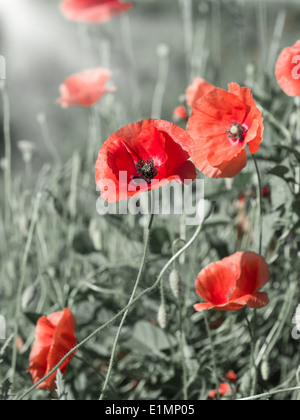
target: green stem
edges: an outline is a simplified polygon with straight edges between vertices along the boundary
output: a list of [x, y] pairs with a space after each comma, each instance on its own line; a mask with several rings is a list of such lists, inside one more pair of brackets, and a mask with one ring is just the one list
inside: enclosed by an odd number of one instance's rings
[[188, 390], [187, 381], [188, 383], [187, 376], [187, 368], [185, 360], [184, 347], [185, 342], [184, 339], [183, 319], [182, 308], [183, 310], [182, 299], [180, 295], [178, 303], [179, 305], [179, 320], [180, 340], [180, 350], [182, 367], [182, 371], [183, 391], [183, 397], [184, 401], [188, 401]]
[[[99, 400], [104, 400], [104, 395], [108, 386], [109, 382], [112, 372], [113, 365], [115, 358], [118, 344], [121, 333], [129, 311], [128, 308], [124, 313], [119, 326], [114, 342], [110, 360], [109, 366], [104, 384], [102, 390]], [[151, 214], [147, 232], [146, 236], [143, 256], [141, 264], [137, 278], [131, 295], [127, 307], [131, 305], [133, 301], [140, 283], [144, 270], [146, 261], [149, 243], [152, 224], [153, 222], [154, 214]]]
[[292, 392], [300, 390], [300, 386], [296, 386], [298, 387], [293, 387], [274, 391], [270, 391], [262, 394], [255, 395], [250, 397], [239, 399], [237, 400], [241, 401], [245, 401], [256, 400], [262, 398], [267, 398], [271, 396], [286, 392]]
[[[262, 256], [262, 252], [263, 224], [263, 219], [262, 196], [262, 184], [261, 177], [257, 161], [255, 155], [252, 155], [256, 170], [258, 183], [257, 192], [258, 201], [259, 209], [259, 245], [258, 254]], [[255, 394], [256, 390], [257, 382], [257, 366], [255, 362], [255, 349], [257, 317], [257, 310], [254, 308], [254, 312], [252, 324], [252, 339], [251, 337], [252, 345], [251, 356], [254, 375], [253, 376], [253, 380], [252, 384], [251, 395]], [[251, 326], [250, 329], [251, 331]]]
[[263, 228], [263, 218], [262, 199], [262, 186], [261, 177], [257, 161], [255, 155], [252, 155], [257, 175], [258, 183], [257, 193], [259, 209], [259, 255], [263, 254], [262, 253], [262, 246]]
[[[256, 393], [257, 375], [257, 368], [255, 360], [255, 337], [253, 328], [254, 328], [256, 323], [253, 319], [253, 325], [251, 325], [251, 323], [248, 318], [246, 312], [245, 313], [245, 317], [249, 332], [251, 341], [251, 347], [250, 368], [250, 372], [253, 372], [252, 384], [251, 391], [251, 395], [253, 395]], [[256, 313], [254, 313], [254, 318], [256, 317]]]
[[[77, 353], [74, 357], [74, 358], [79, 360], [80, 361], [92, 370], [100, 379], [104, 381], [105, 380], [105, 376], [104, 375], [100, 370], [95, 368], [92, 363], [89, 363], [84, 357], [78, 356], [78, 354]], [[119, 399], [119, 397], [116, 390], [110, 385], [108, 385], [112, 394], [113, 394], [114, 399]]]
[[14, 339], [12, 356], [11, 375], [11, 381], [13, 385], [14, 383], [15, 376], [17, 357], [17, 349], [16, 342], [18, 334], [20, 313], [21, 311], [21, 303], [22, 293], [26, 276], [26, 270], [28, 258], [32, 241], [35, 228], [38, 218], [38, 214], [40, 203], [41, 197], [41, 193], [38, 193], [35, 200], [32, 216], [31, 223], [28, 235], [24, 253], [21, 266], [21, 277], [17, 292], [16, 301], [16, 309], [14, 327]]
[[217, 394], [217, 399], [220, 400], [219, 383], [217, 369], [217, 364], [216, 362], [215, 349], [212, 334], [209, 326], [208, 319], [206, 311], [204, 311], [203, 314], [208, 337], [209, 339], [211, 350], [211, 357], [213, 370], [213, 374], [215, 382]]
[[5, 224], [7, 228], [9, 227], [10, 219], [11, 192], [11, 146], [10, 123], [10, 112], [9, 99], [4, 80], [3, 82], [2, 80], [0, 89], [1, 91], [3, 106], [3, 118], [4, 116], [3, 125], [4, 134], [5, 152], [5, 168], [4, 172], [5, 194]]
[[[194, 243], [201, 231], [203, 223], [201, 223], [198, 227], [191, 239], [187, 242], [185, 246], [180, 249], [168, 262], [163, 268], [154, 284], [142, 292], [136, 297], [132, 300], [131, 304], [129, 304], [125, 307], [109, 321], [101, 326], [92, 333], [78, 344], [65, 355], [56, 366], [53, 367], [50, 372], [38, 381], [33, 385], [24, 393], [19, 397], [19, 400], [22, 400], [38, 386], [56, 372], [65, 360], [103, 330], [115, 322], [123, 313], [129, 309], [137, 302], [146, 295], [152, 293], [159, 286], [161, 281], [163, 277], [174, 261]], [[210, 209], [205, 218], [205, 220], [210, 216], [213, 210], [214, 206], [212, 205]]]

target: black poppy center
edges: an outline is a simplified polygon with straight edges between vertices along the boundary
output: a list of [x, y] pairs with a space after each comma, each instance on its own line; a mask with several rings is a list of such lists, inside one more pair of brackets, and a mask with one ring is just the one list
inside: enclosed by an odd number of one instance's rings
[[235, 141], [243, 142], [244, 141], [247, 130], [247, 129], [237, 122], [234, 122], [229, 128], [226, 132], [229, 138]]
[[137, 164], [136, 165], [137, 172], [140, 178], [141, 178], [147, 182], [147, 183], [151, 183], [151, 182], [156, 176], [158, 172], [158, 168], [157, 167], [151, 159], [146, 159], [148, 160], [139, 160]]

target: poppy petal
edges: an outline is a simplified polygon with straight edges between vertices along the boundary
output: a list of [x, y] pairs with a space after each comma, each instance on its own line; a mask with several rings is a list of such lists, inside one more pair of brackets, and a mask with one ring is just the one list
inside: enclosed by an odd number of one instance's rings
[[104, 22], [110, 19], [119, 14], [126, 12], [132, 8], [132, 3], [128, 2], [122, 2], [118, 0], [65, 0], [61, 5], [61, 10], [65, 17], [70, 20], [87, 22], [94, 23]]
[[252, 308], [260, 308], [268, 304], [268, 294], [261, 292], [256, 292], [269, 281], [269, 270], [267, 265], [262, 256], [251, 252], [238, 252], [218, 262], [213, 262], [201, 271], [196, 280], [196, 293], [207, 302], [198, 304], [193, 307], [198, 311], [201, 311], [214, 308], [221, 311], [233, 311], [238, 310], [247, 305]]

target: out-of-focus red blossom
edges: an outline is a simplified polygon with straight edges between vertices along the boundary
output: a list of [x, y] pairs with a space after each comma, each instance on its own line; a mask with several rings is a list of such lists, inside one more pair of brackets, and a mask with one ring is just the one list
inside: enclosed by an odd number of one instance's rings
[[195, 165], [201, 172], [210, 177], [215, 178], [231, 178], [237, 175], [246, 165], [247, 161], [247, 157], [245, 149], [247, 145], [250, 153], [254, 154], [259, 150], [264, 128], [262, 115], [252, 97], [250, 89], [245, 87], [241, 87], [235, 83], [230, 83], [228, 92], [217, 87], [205, 95], [194, 104], [187, 126], [187, 130], [193, 139], [193, 144], [190, 154]]
[[137, 387], [138, 383], [138, 381], [136, 380], [132, 380], [131, 383], [131, 390], [133, 390]]
[[106, 84], [111, 76], [111, 72], [109, 70], [101, 68], [96, 68], [94, 69], [89, 69], [71, 76], [67, 78], [60, 88], [61, 97], [56, 101], [64, 108], [75, 106], [79, 106], [88, 107], [93, 105], [99, 101], [107, 92], [115, 92], [117, 88], [113, 87], [107, 88]]
[[265, 198], [269, 198], [271, 193], [270, 194], [270, 189], [267, 187], [262, 187], [262, 196]]
[[173, 112], [173, 119], [175, 122], [186, 121], [188, 118], [188, 114], [186, 109], [185, 106], [179, 106], [175, 108]]
[[288, 47], [283, 50], [279, 56], [276, 65], [275, 72], [278, 83], [282, 90], [289, 96], [300, 96], [300, 64], [299, 66], [300, 58], [300, 40], [298, 40], [292, 47]]
[[[219, 385], [219, 394], [221, 397], [224, 396], [231, 391], [230, 385], [228, 383], [224, 382]], [[211, 390], [208, 395], [209, 399], [216, 399], [217, 397], [217, 390]]]
[[[50, 315], [48, 317], [44, 316], [39, 319], [37, 323], [35, 335], [35, 341], [29, 357], [29, 363], [30, 367], [28, 371], [31, 373], [34, 384], [50, 372], [70, 350], [76, 346], [75, 327], [75, 318], [68, 307], [61, 312], [57, 312]], [[37, 389], [48, 390], [52, 391], [56, 389], [56, 372], [38, 386]], [[64, 375], [68, 365], [75, 353], [75, 352], [63, 362], [59, 369]]]
[[192, 140], [186, 131], [176, 125], [166, 121], [153, 119], [149, 119], [136, 123], [130, 124], [119, 130], [108, 138], [99, 151], [95, 169], [95, 178], [97, 187], [101, 190], [101, 195], [104, 200], [113, 203], [136, 195], [142, 192], [157, 188], [173, 180], [182, 183], [189, 183], [197, 177], [196, 169], [193, 163], [189, 160], [190, 156], [188, 152]]
[[237, 376], [233, 370], [230, 370], [225, 376], [225, 378], [229, 380], [231, 383], [235, 384], [237, 381]]
[[61, 5], [61, 10], [65, 17], [70, 20], [76, 21], [80, 21], [94, 23], [98, 23], [110, 20], [112, 18], [116, 15], [126, 12], [134, 5], [130, 2], [124, 2], [117, 0], [64, 0]]
[[247, 306], [251, 308], [260, 308], [266, 306], [269, 302], [267, 293], [257, 291], [263, 287], [269, 280], [269, 269], [263, 257], [252, 252], [238, 252], [218, 262], [213, 262], [201, 271], [196, 280], [196, 293], [207, 302], [194, 305], [195, 310], [201, 312], [212, 308], [223, 311], [235, 311]]
[[237, 206], [239, 209], [243, 209], [245, 207], [246, 201], [246, 195], [243, 193], [242, 192], [239, 196], [238, 200], [237, 201]]
[[196, 77], [191, 85], [188, 86], [186, 90], [186, 101], [188, 106], [192, 108], [194, 106], [198, 99], [199, 99], [211, 91], [216, 87], [205, 80], [203, 78], [197, 77]]

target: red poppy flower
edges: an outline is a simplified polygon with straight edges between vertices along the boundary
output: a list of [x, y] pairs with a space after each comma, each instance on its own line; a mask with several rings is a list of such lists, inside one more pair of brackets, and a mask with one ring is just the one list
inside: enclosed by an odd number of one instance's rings
[[[29, 359], [30, 369], [27, 371], [31, 373], [34, 384], [37, 382], [43, 377], [52, 370], [69, 351], [76, 346], [76, 340], [74, 332], [75, 328], [75, 319], [69, 308], [65, 308], [62, 312], [56, 312], [47, 317], [44, 316], [39, 319], [37, 323], [35, 335], [35, 340]], [[36, 388], [40, 389], [53, 391], [56, 387], [55, 381], [56, 379], [56, 372], [49, 377]], [[64, 374], [71, 359], [73, 358], [74, 354], [66, 359], [60, 367], [60, 371]]]
[[116, 87], [106, 88], [106, 84], [112, 73], [108, 70], [100, 68], [93, 69], [88, 70], [75, 74], [67, 78], [64, 83], [60, 87], [61, 97], [56, 101], [59, 103], [65, 108], [77, 105], [87, 107], [94, 104], [107, 93], [116, 91]]
[[186, 108], [183, 106], [179, 106], [175, 108], [173, 112], [173, 118], [175, 122], [180, 121], [184, 121], [188, 119], [188, 114]]
[[237, 376], [233, 370], [231, 370], [225, 375], [226, 379], [228, 379], [231, 383], [235, 384], [237, 381]]
[[197, 77], [196, 77], [193, 82], [186, 90], [186, 101], [188, 106], [193, 107], [197, 100], [199, 99], [211, 91], [216, 87], [205, 80], [203, 78]]
[[212, 308], [223, 311], [235, 311], [247, 306], [251, 308], [260, 308], [266, 306], [269, 302], [267, 293], [256, 292], [265, 285], [269, 280], [269, 272], [268, 267], [263, 257], [252, 252], [238, 252], [233, 255], [225, 258], [221, 261], [212, 263], [201, 271], [196, 281], [196, 293], [207, 302], [194, 305], [195, 310], [201, 312]]
[[284, 92], [289, 96], [300, 96], [300, 39], [291, 47], [285, 48], [280, 54], [276, 64], [275, 72], [278, 83]]
[[98, 159], [96, 163], [95, 174], [96, 184], [102, 191], [101, 195], [103, 199], [111, 203], [134, 196], [142, 192], [159, 187], [173, 180], [182, 183], [189, 183], [197, 177], [195, 166], [188, 160], [190, 157], [187, 151], [191, 143], [191, 139], [185, 130], [169, 122], [155, 119], [148, 119], [140, 122], [127, 125], [108, 138], [99, 151]]
[[[219, 387], [219, 394], [221, 397], [226, 395], [227, 393], [231, 391], [230, 385], [227, 383], [221, 383]], [[213, 399], [217, 398], [217, 390], [211, 390], [208, 395], [209, 399]]]
[[193, 144], [191, 152], [192, 159], [196, 167], [207, 176], [215, 178], [226, 177], [233, 177], [239, 173], [247, 163], [247, 158], [245, 148], [247, 144], [250, 152], [253, 154], [259, 150], [264, 127], [261, 113], [257, 107], [249, 88], [241, 87], [235, 83], [230, 83], [228, 92], [219, 88], [216, 88], [201, 98], [194, 104], [192, 114], [188, 122], [187, 130], [193, 139]]
[[70, 20], [97, 23], [106, 21], [110, 19], [116, 15], [123, 13], [127, 11], [132, 8], [132, 3], [128, 2], [122, 2], [118, 0], [65, 0], [61, 5], [61, 9], [65, 17]]

